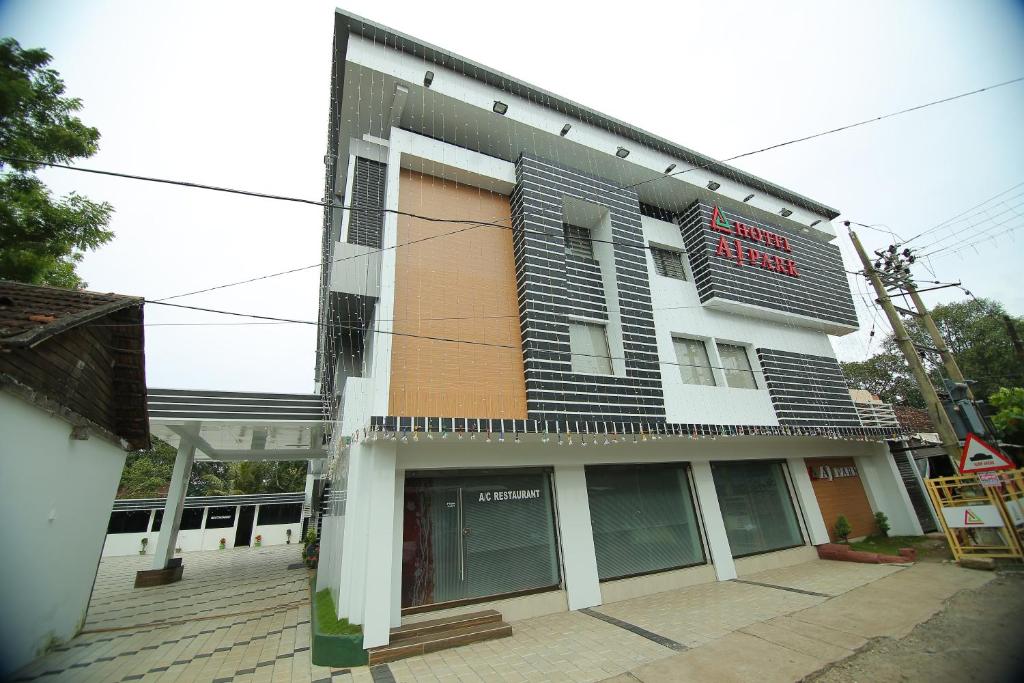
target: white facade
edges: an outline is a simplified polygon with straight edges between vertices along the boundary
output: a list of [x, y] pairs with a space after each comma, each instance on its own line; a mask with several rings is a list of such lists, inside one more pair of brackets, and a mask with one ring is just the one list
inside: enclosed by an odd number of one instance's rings
[[6, 549], [0, 561], [0, 606], [4, 615], [0, 622], [0, 677], [31, 661], [52, 646], [72, 638], [83, 624], [101, 553], [103, 536], [126, 455], [121, 446], [94, 435], [84, 441], [71, 438], [72, 425], [0, 390], [0, 515], [9, 522], [0, 528], [0, 544]]

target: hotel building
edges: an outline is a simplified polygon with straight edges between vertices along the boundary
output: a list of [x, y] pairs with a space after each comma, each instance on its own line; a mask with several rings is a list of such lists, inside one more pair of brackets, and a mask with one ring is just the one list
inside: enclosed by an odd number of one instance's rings
[[721, 581], [816, 558], [815, 546], [828, 542], [836, 510], [855, 518], [867, 534], [873, 511], [885, 512], [896, 535], [921, 531], [885, 441], [901, 430], [864, 421], [848, 391], [829, 338], [851, 333], [859, 326], [833, 225], [837, 210], [529, 84], [373, 22], [336, 12], [326, 173], [320, 332], [317, 359], [319, 389], [330, 404], [330, 490], [323, 519], [317, 589], [330, 588], [341, 616], [363, 625], [366, 648], [388, 643], [390, 629], [411, 621], [493, 606], [508, 620], [588, 607], [702, 582]]

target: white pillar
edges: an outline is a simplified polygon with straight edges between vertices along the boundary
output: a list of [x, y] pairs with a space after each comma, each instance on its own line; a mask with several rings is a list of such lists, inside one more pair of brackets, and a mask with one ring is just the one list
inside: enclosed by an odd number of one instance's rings
[[792, 457], [787, 459], [791, 478], [806, 527], [810, 542], [813, 546], [830, 543], [827, 526], [823, 518], [804, 458]]
[[367, 463], [368, 503], [367, 534], [370, 541], [366, 546], [365, 580], [363, 617], [364, 649], [384, 645], [389, 642], [392, 614], [392, 578], [394, 545], [393, 541], [396, 483], [396, 447], [373, 449], [372, 456]]
[[[392, 443], [378, 443], [371, 446], [365, 443], [353, 444], [350, 451], [350, 476], [346, 483], [347, 496], [344, 538], [342, 544], [341, 571], [341, 585], [338, 608], [339, 618], [347, 618], [352, 624], [363, 624], [363, 607], [365, 603], [366, 556], [373, 537], [369, 532], [369, 510], [372, 494], [369, 487], [369, 477], [373, 459], [381, 452], [391, 452], [393, 457], [395, 447]], [[390, 509], [386, 516], [389, 524], [392, 518]]]
[[565, 465], [554, 467], [554, 479], [560, 541], [565, 575], [564, 577], [569, 609], [574, 610], [600, 605], [602, 601], [596, 559], [584, 465]]
[[182, 511], [195, 454], [195, 447], [182, 438], [179, 444], [168, 491], [159, 535], [153, 561], [153, 570], [165, 569], [173, 556], [176, 540], [180, 525]]
[[898, 471], [884, 444], [876, 444], [875, 454], [855, 457], [855, 462], [869, 502], [873, 511], [886, 513], [890, 526], [890, 535], [923, 535], [922, 530]]
[[392, 582], [391, 627], [401, 627], [401, 604], [404, 516], [404, 497], [405, 474], [404, 470], [395, 470], [395, 494], [392, 538], [393, 542], [392, 573]]
[[717, 495], [710, 464], [706, 462], [692, 462], [691, 469], [694, 479], [694, 483], [707, 537], [707, 542], [718, 580], [723, 581], [735, 579], [737, 575]]

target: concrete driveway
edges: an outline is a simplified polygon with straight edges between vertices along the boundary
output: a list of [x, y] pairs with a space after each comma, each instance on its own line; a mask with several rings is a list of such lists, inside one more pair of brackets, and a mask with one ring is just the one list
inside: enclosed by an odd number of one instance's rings
[[300, 560], [297, 545], [185, 554], [185, 580], [170, 586], [132, 590], [134, 570], [147, 566], [148, 558], [126, 557], [103, 560], [84, 634], [18, 672], [15, 681], [195, 681], [215, 683], [361, 681], [435, 682], [474, 681], [673, 681], [793, 681], [853, 652], [869, 639], [881, 635], [901, 636], [939, 610], [949, 595], [984, 584], [991, 575], [938, 564], [918, 564], [911, 568], [815, 561], [745, 577], [742, 581], [705, 584], [576, 612], [551, 615], [513, 623], [514, 636], [373, 667], [334, 671], [311, 665], [307, 574], [303, 568], [289, 568]]

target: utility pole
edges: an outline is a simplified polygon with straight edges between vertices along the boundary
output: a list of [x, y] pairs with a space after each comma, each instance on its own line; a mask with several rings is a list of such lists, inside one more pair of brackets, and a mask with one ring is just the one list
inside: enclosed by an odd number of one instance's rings
[[903, 284], [911, 298], [926, 329], [931, 337], [934, 345], [940, 356], [947, 373], [950, 379], [965, 386], [967, 399], [974, 401], [975, 397], [947, 346], [929, 311], [925, 305], [913, 283], [908, 278]]
[[958, 437], [929, 378], [918, 353], [899, 315], [890, 298], [880, 275], [873, 265], [854, 231], [849, 229], [850, 237], [864, 268], [864, 272], [876, 291], [880, 305], [885, 313], [893, 330], [896, 343], [902, 352], [923, 395], [929, 415], [936, 427], [944, 448], [954, 464], [959, 462], [961, 451]]

